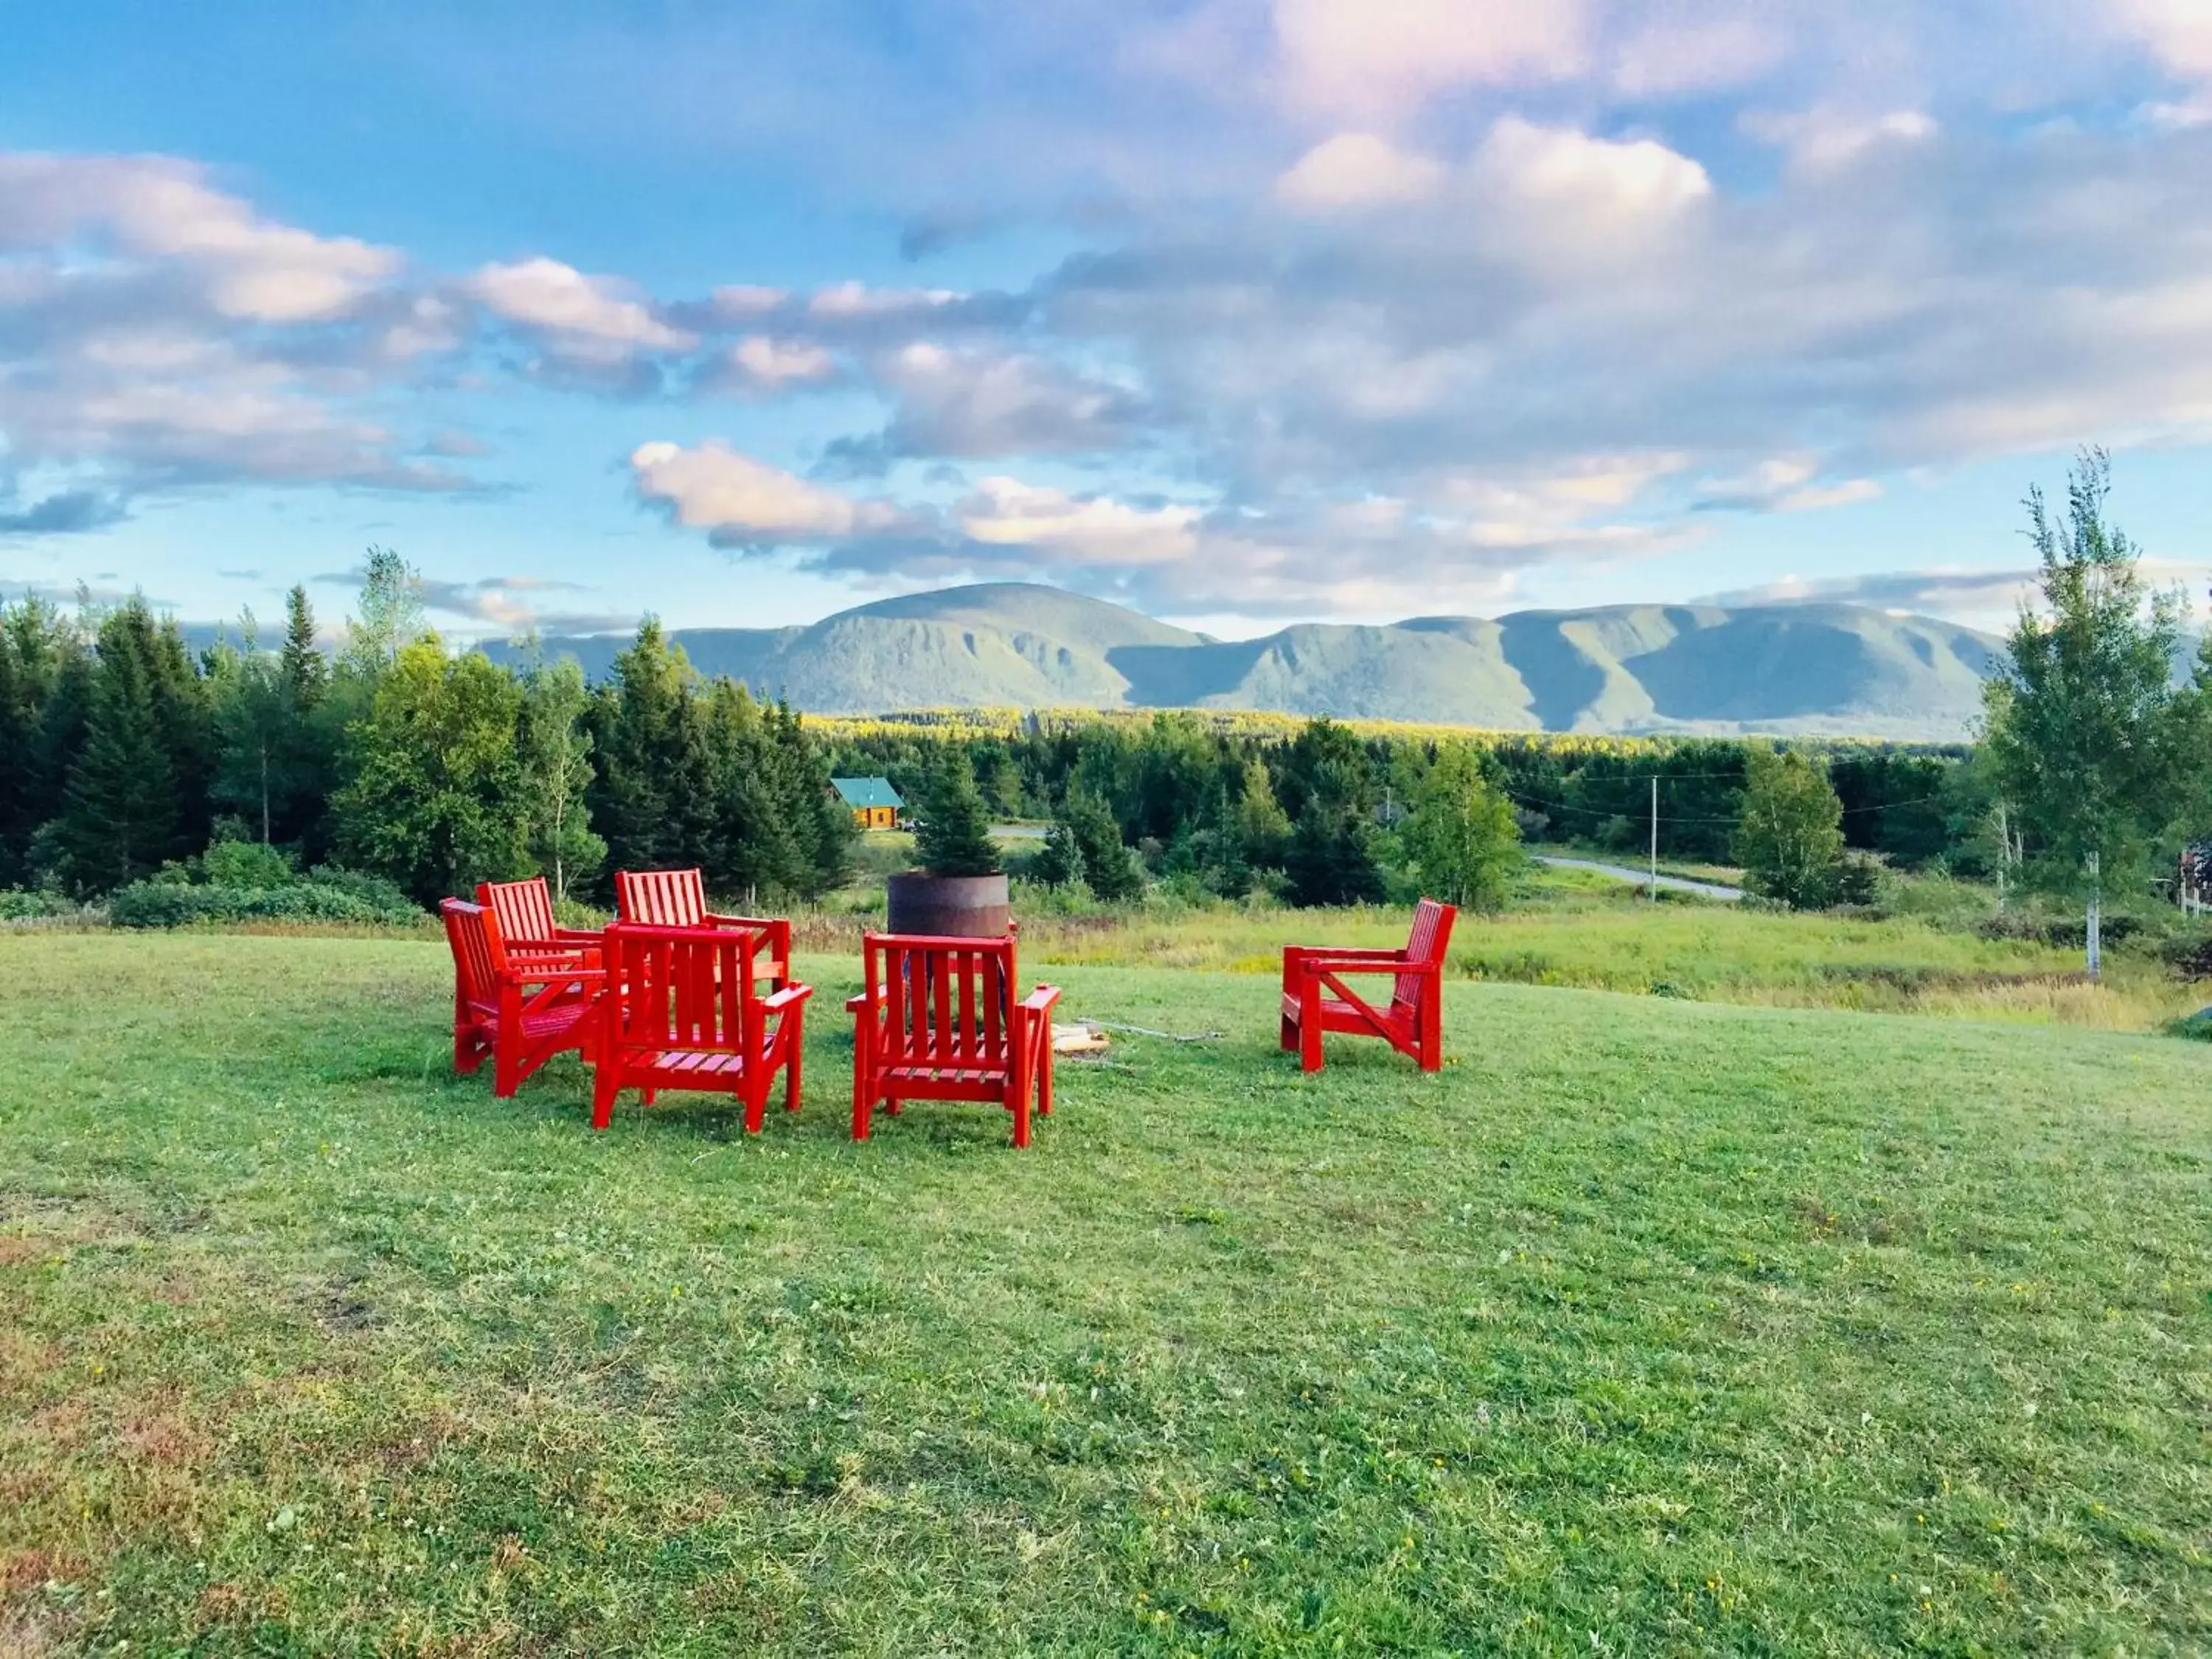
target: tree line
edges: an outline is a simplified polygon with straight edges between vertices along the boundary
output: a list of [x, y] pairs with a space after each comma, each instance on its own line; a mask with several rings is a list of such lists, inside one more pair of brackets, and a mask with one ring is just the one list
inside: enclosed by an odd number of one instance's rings
[[2028, 532], [2042, 562], [2038, 605], [2024, 609], [1989, 693], [1984, 742], [1946, 747], [1698, 738], [1610, 744], [1516, 735], [1462, 739], [1356, 729], [1322, 716], [1290, 731], [1164, 711], [1146, 720], [1039, 719], [1000, 732], [898, 722], [830, 723], [826, 744], [785, 704], [699, 675], [649, 619], [600, 685], [526, 649], [516, 671], [447, 647], [425, 626], [415, 575], [395, 554], [376, 549], [338, 650], [325, 653], [304, 590], [290, 593], [281, 640], [264, 648], [250, 616], [232, 638], [198, 653], [142, 599], [70, 612], [28, 597], [0, 610], [0, 888], [41, 886], [84, 896], [206, 868], [209, 847], [259, 842], [298, 871], [339, 866], [389, 881], [422, 904], [483, 880], [543, 872], [562, 895], [605, 900], [611, 869], [700, 866], [717, 892], [816, 899], [848, 878], [854, 829], [826, 786], [830, 775], [887, 775], [911, 803], [961, 826], [937, 838], [939, 859], [988, 860], [974, 825], [1013, 817], [1051, 825], [1028, 875], [1120, 902], [1156, 881], [1235, 898], [1264, 887], [1301, 906], [1378, 901], [1416, 883], [1478, 902], [1495, 899], [1522, 841], [1577, 843], [1679, 860], [1741, 863], [1759, 890], [1795, 905], [1864, 899], [1875, 860], [2074, 895], [2090, 880], [2123, 892], [2212, 825], [2212, 655], [2188, 684], [2176, 682], [2185, 606], [2145, 585], [2135, 546], [2106, 520], [2109, 465], [2086, 453], [2057, 513], [2032, 494]]
[[204, 874], [210, 849], [252, 842], [283, 852], [279, 869], [342, 868], [382, 878], [424, 905], [477, 883], [544, 872], [562, 896], [605, 898], [615, 867], [701, 866], [718, 892], [819, 897], [848, 874], [852, 825], [830, 799], [826, 760], [787, 705], [757, 703], [740, 684], [702, 678], [648, 623], [603, 685], [588, 687], [574, 662], [536, 659], [513, 672], [475, 652], [453, 653], [425, 624], [415, 574], [388, 550], [371, 550], [364, 586], [338, 651], [325, 654], [305, 590], [290, 592], [282, 641], [265, 648], [249, 615], [231, 638], [195, 653], [173, 619], [157, 618], [143, 598], [73, 612], [27, 596], [0, 610], [0, 888], [42, 887], [92, 898], [144, 881]]

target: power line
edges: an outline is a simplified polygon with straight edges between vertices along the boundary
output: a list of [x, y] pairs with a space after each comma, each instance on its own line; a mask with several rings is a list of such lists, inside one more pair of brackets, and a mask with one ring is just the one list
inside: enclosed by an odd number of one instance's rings
[[[1545, 799], [1520, 793], [1509, 787], [1502, 792], [1521, 805], [1543, 810], [1567, 812], [1600, 818], [1627, 817], [1642, 814]], [[1939, 794], [1843, 809], [1843, 816], [1861, 815], [1932, 803], [1944, 799]], [[1709, 826], [1736, 823], [1738, 817], [1691, 817], [1659, 814], [1658, 823]]]

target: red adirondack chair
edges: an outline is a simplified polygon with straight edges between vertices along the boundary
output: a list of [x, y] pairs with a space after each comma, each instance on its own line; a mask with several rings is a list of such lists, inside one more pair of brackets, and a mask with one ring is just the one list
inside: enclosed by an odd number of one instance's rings
[[[1441, 1066], [1441, 984], [1443, 963], [1456, 913], [1455, 908], [1424, 897], [1415, 910], [1411, 936], [1404, 950], [1348, 950], [1288, 945], [1284, 951], [1280, 1040], [1283, 1050], [1299, 1052], [1303, 1071], [1312, 1072], [1322, 1068], [1324, 1031], [1379, 1036], [1432, 1073]], [[1386, 973], [1395, 976], [1391, 999], [1384, 1007], [1376, 1007], [1348, 988], [1346, 975]]]
[[779, 991], [790, 982], [791, 929], [787, 919], [753, 918], [708, 911], [701, 870], [696, 869], [617, 872], [615, 880], [619, 920], [657, 927], [721, 927], [749, 930], [762, 936], [763, 946], [756, 954], [757, 965]]
[[477, 890], [477, 902], [495, 914], [510, 957], [574, 956], [583, 966], [599, 966], [601, 938], [596, 932], [559, 927], [556, 923], [549, 885], [542, 877], [520, 881], [479, 884]]
[[768, 1094], [776, 1070], [785, 1073], [785, 1109], [797, 1110], [800, 1098], [804, 1007], [812, 988], [792, 983], [763, 998], [757, 989], [759, 939], [751, 932], [736, 927], [660, 927], [617, 921], [603, 934], [608, 984], [592, 1059], [594, 1068], [592, 1127], [607, 1128], [617, 1096], [623, 1088], [638, 1087], [648, 1106], [661, 1089], [729, 1093], [743, 1104], [747, 1133], [761, 1132]]
[[587, 964], [576, 957], [515, 957], [507, 951], [496, 915], [486, 907], [448, 898], [440, 905], [455, 965], [454, 1066], [458, 1073], [471, 1074], [478, 1070], [486, 1054], [494, 1060], [494, 1094], [501, 1099], [514, 1095], [521, 1082], [557, 1053], [574, 1049], [587, 1059], [595, 1034], [594, 1009], [605, 977], [595, 963]]
[[869, 933], [863, 938], [865, 990], [846, 1004], [856, 1018], [853, 1136], [866, 1140], [877, 1103], [896, 1115], [908, 1097], [997, 1102], [1014, 1115], [1013, 1146], [1030, 1145], [1031, 1094], [1042, 1115], [1052, 1112], [1051, 1012], [1060, 993], [1043, 985], [1017, 1003], [1016, 940]]

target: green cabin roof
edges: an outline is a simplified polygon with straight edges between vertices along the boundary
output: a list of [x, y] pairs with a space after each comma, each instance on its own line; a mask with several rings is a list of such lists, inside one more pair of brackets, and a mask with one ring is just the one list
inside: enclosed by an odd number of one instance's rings
[[866, 778], [844, 778], [832, 777], [830, 783], [846, 805], [854, 809], [887, 807], [896, 810], [903, 809], [904, 803], [888, 780], [881, 777]]

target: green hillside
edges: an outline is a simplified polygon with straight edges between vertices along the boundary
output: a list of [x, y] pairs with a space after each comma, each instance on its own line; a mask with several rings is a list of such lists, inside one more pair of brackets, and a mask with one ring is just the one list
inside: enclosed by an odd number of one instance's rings
[[[1956, 624], [1842, 605], [1745, 607], [1656, 605], [1518, 613], [1501, 618], [1422, 617], [1389, 626], [1299, 624], [1258, 639], [1225, 642], [1177, 629], [1104, 601], [1035, 585], [1001, 582], [896, 597], [841, 612], [808, 628], [676, 630], [672, 635], [702, 672], [743, 679], [763, 695], [787, 694], [801, 708], [826, 713], [954, 706], [1204, 707], [1557, 731], [1848, 733], [1938, 740], [1962, 736], [1980, 706], [1980, 684], [1996, 662], [1997, 641]], [[604, 674], [625, 641], [615, 635], [548, 639], [547, 649], [574, 654], [592, 675]]]

